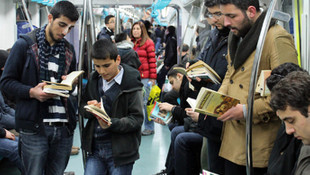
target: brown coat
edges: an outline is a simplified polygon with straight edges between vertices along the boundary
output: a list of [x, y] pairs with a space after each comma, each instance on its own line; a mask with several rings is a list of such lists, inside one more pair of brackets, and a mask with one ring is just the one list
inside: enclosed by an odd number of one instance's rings
[[[266, 97], [262, 97], [257, 94], [255, 96], [253, 112], [252, 143], [253, 167], [264, 168], [262, 167], [267, 167], [270, 154], [276, 135], [281, 123], [278, 118], [269, 106], [270, 96]], [[269, 29], [266, 38], [259, 69], [259, 73], [263, 70], [271, 70], [283, 63], [288, 62], [292, 62], [297, 64], [297, 54], [292, 36], [288, 33], [279, 25], [275, 25]], [[246, 133], [245, 120], [238, 121], [234, 120], [224, 122], [222, 137], [222, 144], [219, 155], [224, 158], [236, 164], [246, 166], [246, 146], [245, 135]], [[241, 100], [241, 104], [247, 104], [247, 100], [255, 51], [254, 51], [243, 64], [236, 71], [234, 67], [231, 63], [229, 52], [227, 56], [228, 64], [228, 69], [219, 92], [223, 93]]]

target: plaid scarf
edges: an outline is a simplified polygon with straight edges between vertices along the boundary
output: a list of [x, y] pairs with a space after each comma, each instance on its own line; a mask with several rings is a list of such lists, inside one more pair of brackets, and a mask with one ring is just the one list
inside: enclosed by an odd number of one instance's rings
[[[57, 42], [52, 46], [50, 46], [50, 45], [46, 39], [45, 34], [45, 30], [47, 25], [46, 25], [40, 29], [36, 34], [39, 52], [39, 61], [40, 77], [40, 81], [44, 80], [49, 81], [51, 81], [50, 78], [53, 77], [58, 81], [60, 81], [61, 77], [64, 73], [65, 65], [65, 43], [63, 38], [61, 41]], [[59, 55], [58, 60], [58, 65], [59, 67], [57, 72], [52, 71], [48, 69], [48, 63], [52, 57], [58, 56], [56, 55]]]

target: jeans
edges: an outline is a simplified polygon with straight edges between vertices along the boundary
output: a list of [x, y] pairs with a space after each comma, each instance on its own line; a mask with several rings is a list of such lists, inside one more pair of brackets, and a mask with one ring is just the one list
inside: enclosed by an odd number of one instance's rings
[[151, 121], [148, 120], [147, 107], [146, 109], [147, 105], [147, 104], [150, 92], [150, 86], [148, 85], [149, 79], [147, 78], [148, 79], [143, 79], [140, 81], [144, 84], [143, 85], [145, 91], [144, 98], [144, 128], [145, 130], [149, 130], [154, 131], [154, 121], [151, 120]]
[[21, 129], [20, 133], [21, 155], [22, 161], [25, 167], [26, 175], [63, 175], [65, 169], [69, 160], [70, 155], [72, 146], [73, 135], [69, 134], [67, 126], [58, 127], [50, 126], [45, 126], [45, 135], [41, 135], [37, 133], [27, 130]]
[[85, 171], [84, 175], [131, 175], [133, 167], [134, 162], [124, 165], [119, 166], [115, 166], [113, 157], [112, 152], [112, 146], [111, 142], [99, 143], [101, 142], [96, 142], [93, 149], [93, 153], [88, 156], [86, 163]]
[[15, 116], [9, 115], [11, 114], [3, 113], [2, 112], [0, 119], [0, 126], [2, 126], [7, 129], [9, 130], [10, 129], [15, 129]]
[[17, 166], [20, 171], [23, 172], [24, 170], [23, 166], [22, 165], [21, 159], [19, 155], [18, 148], [18, 137], [16, 137], [16, 140], [12, 140], [5, 138], [0, 138], [0, 156], [3, 157], [8, 158], [10, 162], [11, 162], [16, 166]]
[[192, 132], [184, 132], [178, 134], [175, 139], [174, 144], [175, 167], [175, 174], [180, 175], [192, 175], [199, 174], [200, 170], [200, 154], [203, 138], [200, 134]]
[[157, 53], [161, 45], [161, 38], [160, 37], [156, 37], [155, 49], [155, 53]]

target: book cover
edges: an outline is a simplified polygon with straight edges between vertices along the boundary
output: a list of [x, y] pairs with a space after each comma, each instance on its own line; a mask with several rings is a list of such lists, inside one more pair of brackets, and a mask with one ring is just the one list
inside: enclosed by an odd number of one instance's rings
[[191, 78], [199, 77], [200, 78], [210, 80], [214, 83], [219, 85], [222, 80], [218, 74], [208, 65], [202, 61], [201, 60], [197, 61], [197, 62], [190, 66], [186, 69], [179, 67], [175, 67], [174, 69], [178, 71], [182, 74], [187, 76]]
[[257, 82], [257, 86], [256, 87], [255, 92], [260, 94], [261, 96], [265, 96], [270, 95], [270, 91], [267, 86], [266, 80], [271, 74], [271, 70], [262, 70]]
[[100, 108], [94, 105], [87, 105], [83, 107], [87, 110], [85, 111], [87, 111], [91, 113], [97, 118], [103, 121], [107, 124], [112, 124], [111, 119], [108, 115], [104, 109], [105, 108]]
[[153, 108], [151, 111], [151, 113], [150, 118], [153, 119], [159, 118], [160, 119], [165, 123], [168, 124], [170, 121], [172, 117], [172, 116], [171, 112], [161, 111], [158, 106], [158, 103], [160, 102], [155, 101]]
[[218, 117], [225, 113], [227, 110], [234, 106], [235, 106], [240, 103], [240, 100], [234, 98], [217, 92], [207, 88], [202, 87], [196, 99], [188, 98], [187, 101], [192, 108], [193, 108], [195, 112], [197, 112], [211, 116], [216, 117]]
[[57, 89], [66, 90], [70, 90], [68, 91], [72, 90], [72, 85], [75, 79], [83, 73], [85, 72], [83, 71], [74, 71], [67, 75], [67, 76], [65, 80], [63, 80], [59, 83], [47, 81], [42, 80], [48, 84], [44, 86], [44, 88]]

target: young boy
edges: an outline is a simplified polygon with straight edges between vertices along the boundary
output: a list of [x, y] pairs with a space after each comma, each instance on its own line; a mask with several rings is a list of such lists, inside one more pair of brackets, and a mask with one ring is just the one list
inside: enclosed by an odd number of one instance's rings
[[[80, 111], [82, 115], [89, 119], [83, 133], [82, 146], [88, 153], [85, 170], [85, 175], [101, 174], [120, 175], [131, 175], [134, 162], [139, 158], [138, 150], [141, 138], [141, 128], [143, 121], [143, 112], [142, 85], [139, 72], [130, 66], [120, 64], [121, 59], [117, 51], [116, 45], [106, 39], [101, 39], [94, 43], [91, 50], [91, 55], [96, 71], [91, 74], [83, 96]], [[100, 101], [102, 102], [105, 110], [110, 117], [112, 124], [107, 124], [98, 119], [90, 113], [85, 111], [83, 108], [86, 104], [100, 105]]]

